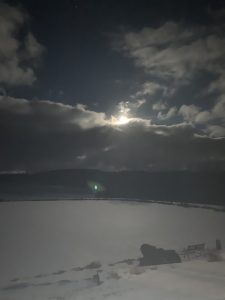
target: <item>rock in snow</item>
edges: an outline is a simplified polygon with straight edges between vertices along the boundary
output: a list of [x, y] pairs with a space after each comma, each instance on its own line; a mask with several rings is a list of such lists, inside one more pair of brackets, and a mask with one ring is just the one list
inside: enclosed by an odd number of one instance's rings
[[167, 250], [160, 248], [147, 244], [143, 244], [140, 249], [142, 253], [143, 257], [143, 258], [140, 259], [140, 264], [141, 266], [158, 265], [162, 264], [179, 263], [181, 262], [181, 260], [179, 256], [176, 252], [175, 250]]

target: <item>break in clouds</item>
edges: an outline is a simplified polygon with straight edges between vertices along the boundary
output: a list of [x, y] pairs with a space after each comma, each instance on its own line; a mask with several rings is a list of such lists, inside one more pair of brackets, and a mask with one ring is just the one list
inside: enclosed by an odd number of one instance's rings
[[[0, 171], [56, 169], [61, 168], [97, 168], [107, 170], [135, 169], [152, 170], [178, 170], [225, 169], [225, 162], [225, 70], [225, 39], [222, 33], [224, 28], [223, 24], [208, 27], [204, 26], [187, 27], [183, 24], [169, 21], [155, 28], [145, 28], [120, 32], [112, 37], [113, 50], [118, 52], [143, 72], [148, 80], [139, 83], [139, 89], [125, 101], [119, 98], [114, 107], [123, 105], [130, 120], [129, 124], [119, 125], [111, 123], [111, 115], [105, 112], [95, 111], [82, 104], [71, 105], [45, 100], [18, 99], [4, 93], [0, 98]], [[42, 57], [44, 46], [40, 44], [32, 32], [24, 30], [29, 19], [27, 13], [20, 8], [0, 3], [0, 82], [2, 91], [13, 86], [32, 85], [37, 78], [35, 71]], [[196, 88], [196, 82], [200, 77], [205, 83]], [[193, 90], [193, 95], [184, 94], [187, 89]], [[209, 17], [213, 17], [216, 12], [210, 11]], [[19, 34], [22, 29], [25, 34]]]

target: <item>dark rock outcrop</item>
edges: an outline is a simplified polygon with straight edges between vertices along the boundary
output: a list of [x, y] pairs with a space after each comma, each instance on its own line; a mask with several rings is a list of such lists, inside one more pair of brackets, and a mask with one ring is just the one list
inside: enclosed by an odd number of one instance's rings
[[141, 258], [140, 259], [140, 265], [142, 266], [155, 265], [165, 264], [176, 263], [180, 263], [181, 261], [180, 256], [177, 254], [175, 250], [167, 250], [160, 248], [147, 244], [143, 244], [140, 249], [142, 253], [143, 257]]

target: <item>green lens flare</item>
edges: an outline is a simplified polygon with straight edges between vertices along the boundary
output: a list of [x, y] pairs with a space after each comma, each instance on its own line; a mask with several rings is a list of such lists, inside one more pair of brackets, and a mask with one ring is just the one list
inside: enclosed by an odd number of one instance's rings
[[88, 186], [91, 190], [92, 192], [97, 193], [103, 192], [105, 189], [103, 185], [101, 183], [93, 181], [88, 181]]

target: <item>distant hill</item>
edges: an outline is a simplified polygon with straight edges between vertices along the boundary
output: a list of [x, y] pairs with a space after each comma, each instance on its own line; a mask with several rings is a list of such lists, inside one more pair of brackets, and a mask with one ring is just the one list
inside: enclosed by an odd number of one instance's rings
[[83, 195], [100, 197], [141, 199], [145, 200], [166, 201], [171, 202], [171, 201], [187, 203], [196, 203], [219, 204], [225, 205], [225, 172], [189, 172], [185, 171], [157, 172], [133, 171], [109, 172], [105, 172], [97, 170], [83, 170], [76, 169], [74, 170], [59, 170], [43, 172], [31, 174], [4, 174], [0, 175], [0, 198], [4, 200], [4, 195], [13, 195], [21, 198], [25, 195], [30, 195], [34, 198], [38, 198], [40, 195], [44, 196], [61, 197], [69, 195], [75, 198]]

